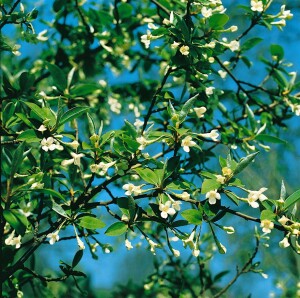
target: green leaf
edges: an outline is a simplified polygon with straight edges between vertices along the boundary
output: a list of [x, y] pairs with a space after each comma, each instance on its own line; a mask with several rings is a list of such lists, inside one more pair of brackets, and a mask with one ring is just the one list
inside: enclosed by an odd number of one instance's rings
[[34, 130], [35, 126], [35, 125], [30, 122], [25, 114], [19, 113], [15, 113], [16, 116], [24, 122], [27, 126], [33, 128]]
[[202, 221], [202, 212], [198, 210], [194, 209], [190, 209], [186, 210], [183, 210], [181, 214], [183, 218], [184, 218], [190, 223], [196, 225], [201, 225]]
[[3, 215], [6, 221], [15, 229], [18, 234], [23, 235], [25, 234], [26, 228], [28, 224], [28, 221], [26, 217], [18, 212], [17, 210], [4, 210], [3, 213]]
[[274, 219], [276, 216], [273, 211], [269, 210], [264, 210], [261, 212], [260, 219], [263, 220], [270, 220], [270, 221], [274, 220]]
[[107, 225], [99, 219], [91, 216], [83, 216], [85, 217], [81, 217], [79, 221], [76, 223], [80, 226], [87, 229], [92, 229], [92, 230], [96, 229], [100, 229], [105, 227]]
[[131, 5], [127, 3], [121, 3], [117, 6], [119, 18], [122, 19], [128, 18], [131, 17], [133, 9], [132, 5]]
[[98, 90], [99, 90], [99, 85], [91, 84], [79, 84], [77, 85], [72, 87], [70, 91], [70, 94], [76, 96], [86, 96], [91, 94]]
[[13, 155], [12, 162], [11, 166], [10, 179], [13, 179], [14, 175], [17, 171], [20, 166], [21, 166], [24, 156], [23, 155], [25, 147], [25, 142], [22, 142], [17, 148], [14, 153]]
[[213, 14], [209, 19], [209, 26], [213, 29], [223, 29], [224, 25], [228, 22], [229, 18], [229, 16], [225, 14]]
[[280, 60], [279, 61], [283, 59], [284, 55], [284, 48], [283, 50], [282, 46], [275, 44], [274, 44], [270, 46], [270, 51], [271, 55], [277, 58], [276, 60]]
[[127, 231], [128, 227], [125, 223], [121, 222], [117, 222], [113, 224], [105, 231], [105, 233], [106, 235], [111, 236], [118, 236], [123, 234]]
[[234, 174], [238, 174], [239, 173], [247, 167], [254, 159], [259, 152], [254, 152], [256, 153], [253, 153], [241, 159], [234, 171]]
[[56, 202], [52, 201], [52, 210], [53, 210], [57, 213], [64, 217], [68, 218], [68, 216], [64, 209], [59, 205]]
[[284, 209], [286, 210], [291, 206], [295, 204], [299, 201], [300, 201], [300, 189], [296, 191], [286, 199], [284, 205]]
[[21, 133], [17, 138], [17, 140], [23, 141], [27, 141], [28, 143], [39, 142], [40, 142], [40, 138], [37, 135], [35, 131], [36, 130], [30, 129], [28, 130], [26, 130]]
[[22, 92], [27, 91], [33, 86], [34, 80], [34, 75], [28, 73], [28, 72], [24, 72], [20, 75], [19, 80], [19, 85]]
[[76, 118], [77, 118], [81, 115], [86, 112], [91, 108], [84, 106], [82, 107], [75, 107], [69, 110], [62, 115], [60, 120], [59, 123], [58, 127], [59, 127], [66, 123], [71, 121]]
[[78, 263], [79, 263], [82, 258], [83, 254], [83, 250], [81, 249], [77, 251], [73, 259], [72, 264], [72, 268], [76, 267]]
[[256, 135], [255, 138], [256, 140], [268, 142], [273, 143], [286, 144], [286, 141], [283, 140], [277, 137], [269, 135], [263, 134], [258, 134], [260, 135]]
[[252, 48], [258, 44], [259, 43], [263, 41], [263, 39], [258, 37], [254, 37], [249, 39], [245, 42], [243, 44], [241, 48], [242, 51], [246, 51]]
[[135, 169], [136, 173], [145, 181], [151, 184], [157, 185], [159, 181], [157, 176], [151, 169], [147, 168], [139, 168]]
[[289, 83], [286, 78], [282, 72], [283, 71], [277, 70], [279, 69], [274, 69], [273, 72], [274, 73], [273, 77], [280, 87], [284, 89], [288, 87], [289, 85]]
[[216, 179], [216, 175], [212, 173], [206, 171], [202, 171], [201, 170], [200, 175], [206, 178], [215, 179]]
[[24, 102], [23, 100], [23, 103], [29, 107], [40, 119], [45, 120], [46, 120], [48, 115], [47, 116], [46, 109], [44, 108], [42, 108], [35, 104], [30, 102]]
[[218, 189], [221, 185], [222, 184], [213, 179], [204, 179], [204, 180], [201, 187], [201, 194], [204, 194], [212, 190]]
[[46, 64], [51, 75], [53, 80], [54, 85], [61, 91], [64, 91], [67, 87], [67, 78], [64, 72], [57, 66], [48, 62], [46, 62]]
[[174, 170], [175, 172], [176, 170], [180, 164], [180, 157], [178, 156], [174, 156], [176, 157], [170, 157], [172, 158], [168, 159], [165, 165], [164, 173], [164, 177], [162, 178], [166, 179], [173, 174]]
[[194, 103], [198, 97], [199, 95], [200, 94], [196, 94], [196, 95], [187, 100], [183, 106], [179, 114], [179, 120], [181, 124], [185, 119], [190, 110], [194, 105]]
[[247, 103], [246, 105], [245, 103], [246, 108], [246, 112], [248, 117], [247, 117], [250, 123], [251, 129], [254, 131], [256, 129], [257, 125], [257, 123], [253, 112]]
[[133, 221], [136, 213], [136, 204], [134, 199], [130, 196], [129, 197], [121, 198], [117, 199], [117, 204], [120, 208], [124, 214], [128, 215], [128, 213], [130, 217], [130, 221]]

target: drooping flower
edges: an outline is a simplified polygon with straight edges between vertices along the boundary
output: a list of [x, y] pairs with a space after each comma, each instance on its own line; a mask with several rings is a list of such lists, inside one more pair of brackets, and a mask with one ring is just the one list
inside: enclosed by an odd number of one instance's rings
[[134, 121], [134, 125], [138, 131], [144, 124], [144, 122], [139, 119], [136, 119], [135, 123]]
[[280, 224], [285, 225], [286, 225], [286, 223], [290, 220], [285, 216], [283, 215], [278, 221]]
[[39, 182], [35, 182], [31, 185], [30, 189], [42, 189], [44, 187], [44, 183]]
[[41, 132], [43, 132], [47, 130], [47, 126], [46, 128], [43, 124], [41, 125], [40, 126], [37, 130]]
[[159, 205], [159, 209], [161, 212], [161, 217], [166, 219], [168, 216], [169, 215], [173, 215], [177, 212], [176, 211], [172, 206], [171, 208], [172, 202], [170, 200], [168, 201], [164, 204], [160, 203]]
[[194, 110], [198, 118], [200, 118], [204, 117], [204, 113], [208, 110], [204, 107], [200, 107], [198, 108], [194, 108]]
[[45, 35], [47, 32], [46, 28], [45, 30], [41, 31], [37, 36], [36, 38], [41, 41], [46, 41], [50, 38], [45, 36]]
[[224, 232], [225, 230], [227, 234], [231, 234], [235, 233], [235, 231], [234, 227], [230, 226], [223, 226]]
[[290, 10], [285, 10], [286, 5], [282, 5], [281, 8], [281, 12], [280, 10], [281, 15], [278, 17], [284, 19], [288, 19], [288, 20], [292, 18], [293, 16], [293, 15]]
[[202, 14], [204, 18], [210, 18], [208, 17], [212, 16], [212, 12], [213, 12], [211, 8], [208, 8], [204, 6], [203, 8], [202, 6], [201, 13]]
[[31, 202], [27, 202], [27, 203], [26, 205], [25, 201], [21, 201], [21, 204], [20, 202], [19, 207], [22, 209], [19, 209], [20, 213], [22, 213], [24, 216], [29, 217], [31, 214], [32, 216], [33, 207]]
[[53, 233], [49, 233], [47, 236], [48, 239], [49, 237], [49, 241], [50, 245], [52, 245], [56, 242], [59, 241], [59, 231], [57, 231]]
[[279, 243], [279, 246], [282, 248], [286, 248], [290, 246], [290, 244], [288, 238], [289, 237], [287, 237], [283, 238]]
[[175, 41], [174, 41], [172, 45], [171, 46], [172, 49], [177, 49], [179, 47], [180, 43]]
[[228, 47], [232, 52], [237, 51], [238, 51], [240, 47], [240, 43], [238, 41], [234, 40], [232, 41], [227, 45]]
[[274, 223], [271, 221], [267, 219], [265, 219], [261, 221], [261, 225], [260, 226], [262, 227], [262, 231], [265, 233], [271, 233], [271, 231], [274, 227]]
[[207, 87], [205, 90], [206, 95], [208, 96], [213, 94], [213, 89], [214, 91], [215, 87], [210, 86], [212, 87]]
[[79, 154], [72, 152], [71, 151], [71, 156], [74, 158], [67, 160], [63, 160], [61, 163], [62, 166], [68, 166], [72, 164], [79, 166], [80, 166], [80, 159], [85, 156], [83, 153], [79, 153]]
[[117, 161], [115, 161], [108, 163], [100, 162], [98, 166], [97, 164], [97, 170], [99, 171], [99, 175], [104, 176], [107, 172], [109, 168], [113, 166], [116, 162]]
[[192, 255], [195, 257], [198, 257], [200, 253], [200, 250], [199, 249], [195, 249], [192, 251]]
[[218, 130], [214, 129], [209, 133], [207, 133], [199, 134], [199, 135], [205, 138], [209, 138], [216, 142], [217, 141], [218, 141], [217, 139], [219, 136]]
[[141, 187], [143, 186], [135, 186], [134, 184], [130, 183], [127, 184], [123, 185], [122, 189], [126, 190], [125, 195], [138, 195], [142, 193]]
[[148, 143], [145, 137], [141, 136], [137, 138], [136, 137], [136, 141], [141, 145], [137, 148], [140, 150], [146, 149], [145, 148]]
[[192, 142], [192, 137], [190, 136], [186, 136], [182, 141], [181, 146], [182, 146], [184, 151], [186, 152], [190, 152], [190, 148], [188, 147], [192, 147], [196, 145], [196, 144], [193, 140]]

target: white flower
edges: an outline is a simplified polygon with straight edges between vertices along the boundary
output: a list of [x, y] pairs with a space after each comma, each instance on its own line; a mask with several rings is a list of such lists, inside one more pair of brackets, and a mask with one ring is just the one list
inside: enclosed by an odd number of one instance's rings
[[219, 70], [218, 73], [222, 79], [225, 79], [226, 75], [227, 77], [227, 72], [223, 70]]
[[213, 130], [209, 133], [198, 134], [201, 136], [205, 138], [209, 138], [216, 142], [217, 141], [218, 141], [217, 139], [219, 136], [218, 130], [215, 129]]
[[38, 131], [43, 132], [47, 130], [47, 129], [43, 124], [39, 126], [41, 127], [38, 128]]
[[180, 51], [182, 55], [186, 56], [189, 55], [189, 47], [184, 45], [180, 47], [179, 51]]
[[278, 221], [280, 224], [285, 225], [286, 225], [286, 223], [290, 220], [288, 218], [283, 215]]
[[76, 238], [78, 246], [80, 250], [84, 250], [85, 248], [85, 246], [83, 242], [79, 237], [80, 236], [76, 235]]
[[[181, 198], [183, 200], [189, 200], [190, 198], [190, 194], [187, 192], [185, 191], [181, 194], [176, 194], [176, 197]], [[176, 203], [178, 202], [180, 204], [182, 203], [178, 201], [177, 200]], [[176, 202], [172, 203], [175, 204], [175, 203]]]
[[178, 42], [174, 41], [172, 45], [171, 46], [172, 50], [173, 49], [179, 48], [177, 47], [181, 44]]
[[47, 138], [43, 138], [41, 142], [42, 148], [43, 150], [47, 152], [48, 150], [52, 151], [56, 149], [56, 146], [55, 141], [53, 137], [49, 137], [46, 139]]
[[293, 15], [290, 10], [285, 10], [285, 7], [287, 6], [283, 5], [281, 7], [281, 13], [280, 11], [281, 15], [278, 17], [284, 19], [288, 19], [288, 20], [292, 18], [293, 16]]
[[35, 182], [31, 185], [30, 189], [42, 189], [44, 187], [44, 183], [39, 182]]
[[208, 17], [212, 16], [212, 12], [213, 12], [211, 8], [203, 7], [202, 6], [201, 13], [202, 14], [204, 18], [210, 18]]
[[262, 12], [263, 10], [263, 3], [262, 1], [252, 0], [251, 1], [251, 10], [253, 11]]
[[144, 43], [146, 49], [148, 49], [149, 48], [152, 37], [152, 35], [150, 31], [151, 30], [147, 30], [147, 34], [141, 36], [141, 42]]
[[240, 43], [238, 41], [234, 40], [232, 41], [227, 45], [232, 52], [239, 50], [240, 46]]
[[250, 191], [248, 196], [247, 200], [250, 206], [254, 208], [258, 208], [259, 206], [258, 202], [256, 201], [258, 200], [262, 201], [267, 200], [267, 197], [263, 194], [262, 193], [268, 189], [266, 188], [262, 188], [258, 191]]
[[22, 213], [24, 216], [29, 217], [32, 213], [33, 207], [31, 202], [28, 202], [26, 205], [25, 201], [21, 201], [21, 204], [20, 202], [19, 207], [22, 209], [19, 209], [20, 213]]
[[155, 254], [155, 250], [158, 245], [158, 244], [151, 240], [152, 239], [147, 238], [147, 240], [150, 246], [150, 250], [153, 254], [154, 256]]
[[133, 247], [131, 243], [127, 238], [125, 241], [125, 245], [128, 250], [132, 249]]
[[191, 136], [187, 136], [182, 140], [181, 145], [182, 146], [184, 151], [186, 152], [190, 152], [190, 148], [188, 147], [192, 147], [196, 145], [196, 144], [193, 140], [192, 142], [192, 138]]
[[120, 114], [121, 110], [121, 106], [122, 107], [119, 101], [116, 99], [112, 97], [109, 97], [108, 102], [111, 111], [117, 114]]
[[198, 108], [194, 108], [194, 110], [198, 118], [200, 118], [204, 117], [204, 113], [208, 110], [204, 107], [200, 107]]
[[115, 161], [108, 163], [100, 162], [98, 166], [97, 164], [97, 170], [100, 170], [99, 175], [103, 176], [107, 173], [108, 169], [116, 163], [116, 161]]
[[86, 156], [82, 153], [76, 154], [78, 153], [71, 152], [71, 156], [74, 158], [67, 160], [63, 160], [61, 163], [62, 166], [67, 166], [73, 164], [79, 166], [80, 166], [80, 161], [81, 157], [82, 157]]
[[161, 212], [161, 217], [166, 219], [168, 216], [169, 215], [174, 215], [176, 212], [174, 208], [170, 206], [172, 205], [172, 202], [171, 201], [168, 201], [164, 204], [160, 203], [159, 205], [159, 209]]
[[238, 29], [238, 27], [234, 25], [230, 27], [230, 31], [232, 32], [236, 32]]
[[14, 229], [13, 231], [8, 237], [5, 241], [5, 244], [8, 245], [15, 246], [17, 250], [19, 247], [20, 249], [21, 243], [21, 235], [20, 235], [16, 237], [14, 237], [15, 231]]
[[163, 19], [163, 24], [168, 25], [173, 24], [174, 20], [174, 14], [172, 10], [170, 14], [169, 20], [167, 19]]
[[274, 25], [275, 25], [279, 27], [280, 28], [286, 26], [286, 20], [284, 19], [280, 19], [282, 20], [272, 22], [269, 24]]
[[198, 257], [200, 253], [200, 250], [196, 249], [195, 248], [192, 252], [192, 253], [194, 257]]
[[262, 231], [265, 233], [271, 233], [271, 231], [274, 227], [274, 223], [271, 221], [267, 219], [265, 219], [261, 221], [261, 225], [260, 226], [262, 227]]
[[47, 32], [47, 30], [45, 30], [41, 31], [37, 36], [36, 39], [40, 40], [41, 41], [47, 41], [48, 39], [48, 37], [44, 36]]
[[139, 119], [136, 119], [135, 123], [134, 121], [134, 125], [138, 131], [144, 124], [144, 122]]
[[279, 243], [279, 246], [282, 248], [286, 248], [290, 246], [290, 244], [287, 237], [283, 238]]
[[152, 30], [158, 29], [158, 26], [157, 26], [152, 23], [148, 23], [148, 28], [150, 29], [154, 29]]
[[77, 150], [77, 149], [79, 146], [79, 144], [77, 140], [72, 141], [71, 143], [67, 143], [67, 145], [71, 147], [72, 149]]
[[142, 190], [141, 189], [142, 186], [135, 186], [134, 184], [130, 183], [126, 184], [122, 187], [125, 191], [126, 189], [125, 195], [133, 195], [131, 194], [137, 195], [141, 194]]
[[16, 56], [20, 56], [21, 54], [21, 52], [19, 50], [21, 46], [22, 45], [17, 44], [13, 46], [12, 53]]
[[180, 256], [180, 251], [175, 249], [172, 249], [173, 253], [176, 258]]
[[216, 181], [222, 184], [226, 183], [225, 182], [225, 178], [226, 179], [224, 176], [220, 175], [216, 175], [216, 179], [217, 177]]
[[148, 143], [145, 137], [142, 136], [137, 138], [136, 137], [136, 141], [141, 145], [137, 148], [140, 150], [144, 150], [146, 146]]
[[213, 89], [214, 91], [215, 87], [207, 87], [205, 90], [206, 95], [208, 96], [213, 94]]
[[208, 199], [209, 203], [209, 204], [214, 205], [212, 204], [216, 204], [217, 200], [220, 200], [221, 198], [220, 194], [216, 191], [218, 190], [212, 190], [206, 193], [206, 199]]
[[184, 247], [188, 246], [192, 249], [196, 248], [195, 247], [194, 241], [195, 231], [193, 231], [188, 238], [187, 238], [183, 240], [182, 240]]
[[53, 233], [49, 233], [47, 236], [48, 239], [49, 237], [49, 241], [50, 245], [52, 245], [56, 242], [59, 241], [59, 234], [58, 236], [59, 231], [57, 231]]

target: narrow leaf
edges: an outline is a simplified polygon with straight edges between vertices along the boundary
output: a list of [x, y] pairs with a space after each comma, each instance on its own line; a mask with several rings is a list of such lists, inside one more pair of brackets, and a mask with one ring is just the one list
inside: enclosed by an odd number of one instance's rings
[[189, 223], [196, 225], [201, 225], [202, 221], [202, 212], [198, 211], [200, 210], [192, 209], [187, 209], [189, 210], [185, 210], [181, 212], [182, 217], [186, 219]]
[[254, 152], [256, 153], [253, 153], [249, 155], [244, 158], [241, 159], [234, 171], [234, 174], [238, 174], [239, 173], [247, 167], [254, 159], [259, 152]]
[[298, 190], [288, 197], [285, 201], [284, 205], [284, 209], [286, 210], [291, 206], [295, 204], [299, 201], [300, 201], [300, 189]]
[[77, 118], [81, 115], [89, 110], [89, 107], [75, 107], [71, 109], [64, 113], [61, 117], [58, 127], [61, 126], [66, 123], [71, 121], [76, 118]]
[[46, 62], [46, 64], [53, 80], [54, 85], [59, 89], [62, 91], [64, 91], [67, 87], [67, 78], [64, 72], [57, 66], [48, 62]]
[[77, 251], [73, 259], [72, 264], [72, 268], [76, 267], [78, 263], [79, 263], [82, 258], [83, 254], [83, 249], [82, 251], [81, 249]]
[[13, 155], [11, 167], [10, 178], [12, 179], [14, 175], [17, 171], [19, 167], [22, 163], [24, 157], [23, 156], [24, 151], [25, 147], [25, 142], [22, 142], [17, 148], [14, 153]]
[[218, 189], [221, 185], [220, 183], [213, 179], [204, 179], [204, 180], [201, 187], [201, 194], [204, 194], [212, 190]]

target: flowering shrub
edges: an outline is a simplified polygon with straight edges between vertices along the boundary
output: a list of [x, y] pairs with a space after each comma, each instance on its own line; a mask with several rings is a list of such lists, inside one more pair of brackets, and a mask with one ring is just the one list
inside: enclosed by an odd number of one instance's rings
[[[244, 16], [246, 26], [241, 29], [231, 22], [231, 16], [220, 0], [210, 1], [133, 1], [95, 2], [54, 0], [52, 8], [53, 22], [45, 22], [48, 29], [37, 33], [34, 25], [39, 12], [24, 0], [0, 3], [1, 17], [1, 50], [3, 57], [2, 71], [3, 76], [1, 132], [2, 185], [1, 204], [1, 239], [3, 247], [2, 271], [3, 297], [22, 297], [22, 288], [28, 283], [62, 281], [69, 277], [79, 278], [86, 275], [76, 269], [84, 253], [90, 252], [95, 259], [100, 252], [97, 247], [108, 253], [114, 250], [110, 243], [103, 243], [103, 235], [122, 238], [127, 249], [136, 249], [136, 238], [142, 238], [142, 246], [166, 261], [159, 266], [166, 275], [152, 275], [144, 285], [144, 297], [162, 293], [167, 297], [199, 297], [204, 294], [220, 298], [240, 275], [247, 272], [262, 272], [254, 261], [260, 244], [270, 237], [269, 243], [300, 253], [300, 225], [295, 211], [300, 198], [300, 189], [288, 196], [283, 183], [278, 197], [269, 197], [267, 187], [248, 189], [239, 174], [254, 161], [260, 150], [270, 150], [269, 143], [284, 143], [277, 136], [280, 127], [290, 118], [300, 116], [299, 81], [285, 59], [283, 47], [271, 43], [268, 53], [263, 53], [260, 60], [261, 72], [257, 77], [239, 78], [240, 69], [251, 69], [257, 62], [250, 52], [264, 40], [259, 37], [249, 37], [253, 29], [259, 26], [263, 30], [282, 30], [293, 14], [283, 4], [277, 14], [271, 14], [272, 0], [253, 1], [235, 8]], [[209, 259], [216, 253], [224, 254], [231, 249], [220, 242], [223, 233], [233, 234], [238, 227], [221, 224], [225, 215], [236, 217], [257, 223], [256, 236], [256, 248], [242, 269], [238, 270], [232, 282], [222, 288], [216, 286], [223, 274], [213, 280], [204, 275]], [[61, 262], [59, 277], [45, 276], [27, 264], [42, 245], [50, 249], [64, 238], [77, 241], [72, 264]], [[200, 264], [200, 278], [188, 275], [184, 258], [180, 260], [183, 251], [192, 257], [186, 262]], [[41, 45], [43, 49], [34, 60], [23, 52], [24, 42]], [[182, 273], [168, 273], [166, 266], [182, 266]], [[271, 238], [274, 228], [282, 233], [280, 244]], [[16, 40], [3, 30], [11, 26], [16, 29]]]

